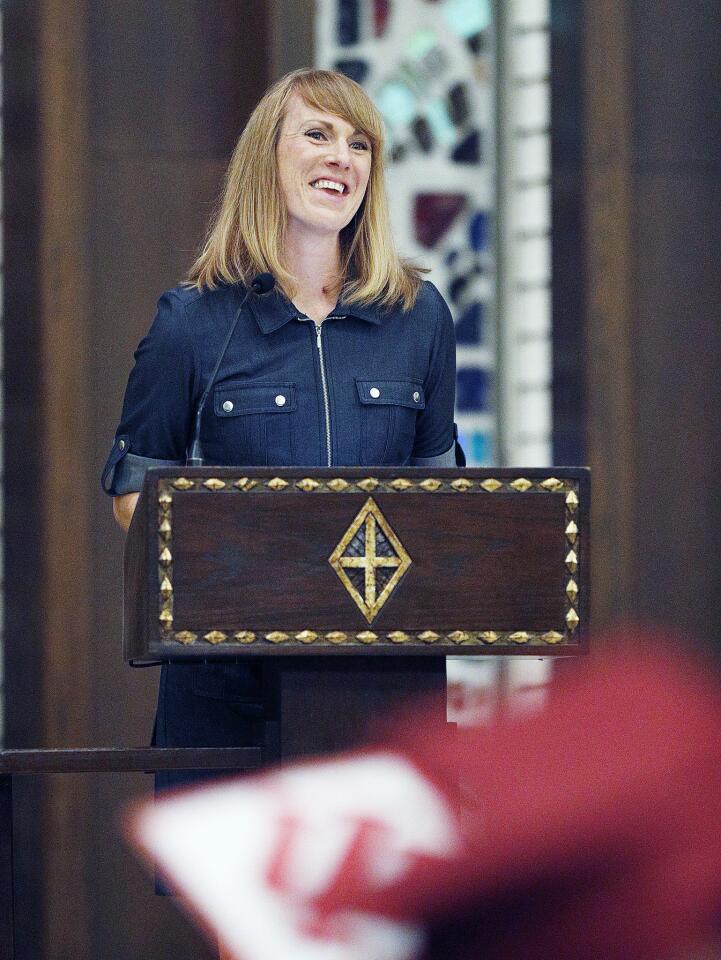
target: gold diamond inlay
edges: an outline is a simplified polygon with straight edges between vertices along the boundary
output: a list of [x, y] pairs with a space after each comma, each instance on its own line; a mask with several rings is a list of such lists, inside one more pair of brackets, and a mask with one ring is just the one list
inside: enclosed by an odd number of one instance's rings
[[521, 477], [511, 482], [510, 485], [512, 488], [519, 492], [525, 492], [533, 486], [532, 482], [526, 478]]
[[466, 478], [460, 478], [451, 482], [451, 487], [459, 492], [465, 492], [469, 490], [473, 487], [473, 482]]
[[352, 598], [370, 624], [393, 592], [412, 562], [402, 544], [372, 497], [369, 497], [345, 533], [329, 558], [329, 562]]
[[480, 486], [486, 491], [491, 493], [496, 491], [502, 487], [502, 483], [494, 478], [489, 478], [481, 482]]
[[578, 537], [578, 528], [575, 522], [571, 521], [567, 526], [565, 532], [566, 536], [568, 540], [571, 544], [575, 544]]
[[370, 477], [357, 482], [357, 486], [365, 492], [371, 492], [379, 485], [379, 481], [376, 478]]
[[421, 488], [429, 492], [434, 492], [439, 489], [442, 485], [442, 481], [435, 478], [427, 478], [420, 483]]
[[317, 489], [320, 485], [319, 481], [309, 477], [306, 477], [296, 482], [296, 487], [297, 487], [304, 492], [311, 492]]
[[241, 491], [246, 492], [252, 489], [257, 485], [258, 481], [247, 477], [242, 477], [237, 480], [234, 484], [235, 487]]

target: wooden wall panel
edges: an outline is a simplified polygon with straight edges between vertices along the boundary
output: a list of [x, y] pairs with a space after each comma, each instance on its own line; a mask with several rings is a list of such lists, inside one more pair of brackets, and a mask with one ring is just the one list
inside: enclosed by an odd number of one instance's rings
[[[267, 4], [237, 0], [133, 0], [119, 5], [97, 0], [11, 0], [3, 6], [6, 52], [3, 115], [7, 156], [3, 171], [7, 205], [5, 301], [6, 561], [7, 744], [12, 746], [145, 745], [150, 737], [157, 671], [132, 671], [122, 662], [120, 617], [122, 536], [113, 523], [110, 500], [100, 492], [99, 476], [116, 424], [134, 347], [149, 325], [159, 292], [181, 280], [203, 235], [235, 138], [270, 77]], [[118, 839], [115, 815], [125, 801], [152, 786], [148, 778], [59, 777], [19, 793], [19, 960], [94, 960], [98, 957], [197, 960], [209, 953], [170, 902], [153, 897], [152, 885]], [[34, 803], [33, 816], [25, 816], [24, 802]]]
[[635, 160], [637, 203], [638, 285], [637, 362], [640, 372], [636, 411], [644, 428], [639, 437], [638, 457], [643, 466], [644, 483], [636, 531], [637, 552], [648, 561], [639, 565], [638, 606], [641, 614], [677, 624], [687, 633], [698, 634], [718, 644], [721, 631], [721, 562], [716, 544], [721, 522], [721, 499], [716, 491], [721, 468], [721, 445], [718, 440], [721, 415], [721, 278], [718, 255], [721, 248], [721, 64], [718, 53], [721, 42], [721, 20], [712, 4], [635, 0], [633, 15], [635, 42]]
[[[37, 345], [39, 337], [39, 264], [37, 254], [39, 235], [38, 90], [37, 5], [12, 0], [3, 4], [3, 254], [3, 377], [4, 613], [4, 642], [5, 744], [12, 747], [41, 745], [42, 741], [42, 676], [37, 667], [42, 610], [37, 600], [37, 563], [40, 552], [40, 515], [44, 461], [39, 427], [43, 413], [39, 407], [41, 362]], [[36, 826], [42, 795], [37, 782], [21, 780], [14, 791], [17, 848], [15, 854], [16, 901], [29, 905], [17, 918], [16, 936], [25, 951], [19, 960], [29, 960], [42, 954], [42, 902], [37, 893], [42, 881]]]
[[[89, 505], [92, 471], [87, 452], [91, 430], [86, 383], [89, 275], [87, 221], [88, 202], [87, 111], [87, 13], [85, 0], [45, 0], [41, 7], [39, 25], [40, 161], [40, 336], [38, 345], [42, 363], [42, 445], [47, 457], [42, 474], [40, 580], [39, 601], [42, 611], [42, 645], [44, 745], [50, 747], [90, 745], [89, 706], [91, 697], [88, 656], [91, 625], [89, 543]], [[45, 833], [57, 842], [43, 842], [44, 880], [42, 890], [48, 924], [44, 932], [44, 956], [51, 960], [88, 954], [88, 887], [75, 881], [84, 871], [85, 845], [76, 825], [88, 820], [88, 794], [69, 778], [59, 778], [45, 796]], [[53, 922], [68, 914], [68, 891], [73, 888], [73, 923]]]
[[717, 426], [721, 417], [721, 275], [718, 266], [721, 214], [721, 110], [719, 103], [721, 23], [711, 3], [643, 0], [601, 3], [585, 3], [584, 74], [585, 123], [586, 345], [584, 361], [587, 416], [585, 426], [589, 462], [594, 470], [593, 569], [594, 623], [598, 628], [622, 617], [665, 623], [718, 646], [721, 626], [721, 564], [712, 533], [719, 529], [721, 501], [716, 492], [721, 460]]
[[[221, 188], [223, 174], [238, 134], [269, 79], [267, 12], [262, 2], [180, 0], [173, 4], [135, 0], [121, 6], [93, 0], [90, 39], [92, 96], [89, 122], [92, 175], [92, 285], [91, 364], [88, 389], [97, 399], [93, 436], [95, 469], [101, 468], [116, 426], [133, 351], [149, 327], [160, 292], [178, 283], [191, 263]], [[108, 828], [120, 804], [143, 787], [142, 778], [105, 778], [94, 781], [94, 811], [89, 854], [105, 864], [94, 880], [92, 936], [96, 951], [104, 944], [114, 958], [173, 956], [174, 960], [206, 957], [207, 949], [188, 930], [171, 904], [152, 896], [152, 885]], [[122, 536], [113, 522], [108, 498], [100, 491], [97, 476], [92, 487], [93, 551], [97, 581], [93, 594], [93, 728], [100, 743], [147, 744], [151, 733], [158, 678], [157, 670], [131, 670], [121, 659], [120, 621]]]
[[586, 451], [592, 471], [592, 622], [597, 626], [632, 610], [636, 570], [633, 537], [637, 499], [635, 445], [638, 426], [634, 402], [634, 383], [637, 374], [634, 361], [635, 290], [634, 199], [632, 140], [631, 40], [625, 0], [609, 0], [603, 5], [591, 2], [585, 5], [583, 98], [585, 106], [584, 177], [586, 274], [585, 373]]

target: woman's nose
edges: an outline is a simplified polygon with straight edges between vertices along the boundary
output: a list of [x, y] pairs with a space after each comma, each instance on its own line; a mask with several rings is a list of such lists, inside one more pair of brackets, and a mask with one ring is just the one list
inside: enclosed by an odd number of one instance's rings
[[346, 168], [350, 166], [351, 158], [351, 153], [349, 145], [343, 141], [339, 142], [335, 142], [327, 158], [329, 162]]

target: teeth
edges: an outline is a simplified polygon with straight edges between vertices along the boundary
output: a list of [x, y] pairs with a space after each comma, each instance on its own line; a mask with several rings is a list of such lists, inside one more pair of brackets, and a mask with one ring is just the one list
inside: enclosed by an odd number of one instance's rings
[[329, 180], [320, 179], [315, 181], [311, 184], [312, 187], [320, 189], [334, 189], [340, 193], [344, 193], [344, 185], [337, 182]]

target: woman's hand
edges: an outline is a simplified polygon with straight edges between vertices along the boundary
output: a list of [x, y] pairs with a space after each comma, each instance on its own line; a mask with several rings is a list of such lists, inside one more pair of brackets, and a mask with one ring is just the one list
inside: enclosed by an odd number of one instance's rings
[[124, 531], [127, 532], [139, 498], [139, 492], [133, 492], [113, 497], [113, 511], [115, 519]]

